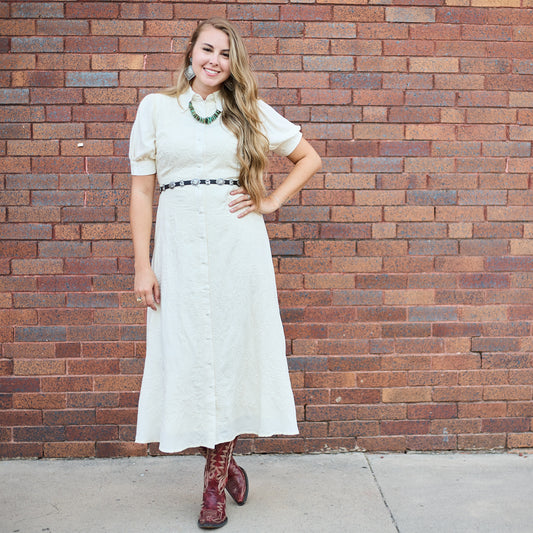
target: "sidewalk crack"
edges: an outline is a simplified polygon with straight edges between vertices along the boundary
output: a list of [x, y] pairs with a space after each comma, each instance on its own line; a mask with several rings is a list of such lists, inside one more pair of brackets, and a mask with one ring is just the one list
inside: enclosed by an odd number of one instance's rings
[[392, 511], [390, 507], [384, 494], [380, 484], [369, 460], [367, 454], [364, 454], [365, 459], [380, 494], [383, 502], [391, 518], [393, 524], [397, 532], [400, 533], [400, 530], [398, 526]]

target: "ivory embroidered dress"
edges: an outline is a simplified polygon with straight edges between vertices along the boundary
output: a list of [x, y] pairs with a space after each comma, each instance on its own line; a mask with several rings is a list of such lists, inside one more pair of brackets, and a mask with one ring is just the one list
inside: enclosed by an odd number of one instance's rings
[[[212, 184], [177, 186], [160, 193], [152, 265], [161, 287], [161, 303], [157, 311], [147, 310], [147, 351], [139, 404], [136, 443], [159, 442], [161, 452], [176, 452], [194, 446], [214, 447], [217, 443], [230, 441], [240, 434], [249, 433], [264, 436], [298, 433], [293, 396], [286, 362], [284, 334], [280, 317], [270, 247], [263, 217], [254, 212], [242, 218], [229, 211], [230, 191], [237, 186]], [[238, 178], [237, 138], [224, 126], [220, 117], [207, 126], [194, 119], [188, 108], [191, 100], [198, 116], [207, 117], [223, 107], [219, 93], [210, 94], [205, 101], [191, 89], [178, 98], [158, 94], [147, 95], [140, 103], [131, 135], [129, 152], [132, 175], [156, 174], [159, 185], [194, 179]], [[301, 140], [300, 130], [264, 102], [259, 101], [264, 132], [274, 153], [289, 155]]]

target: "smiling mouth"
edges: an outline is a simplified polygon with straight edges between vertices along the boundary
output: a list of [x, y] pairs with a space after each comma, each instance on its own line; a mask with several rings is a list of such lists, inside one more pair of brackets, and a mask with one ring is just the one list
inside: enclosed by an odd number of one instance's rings
[[204, 71], [209, 75], [213, 75], [212, 76], [219, 74], [219, 71], [217, 71], [210, 69], [204, 67]]

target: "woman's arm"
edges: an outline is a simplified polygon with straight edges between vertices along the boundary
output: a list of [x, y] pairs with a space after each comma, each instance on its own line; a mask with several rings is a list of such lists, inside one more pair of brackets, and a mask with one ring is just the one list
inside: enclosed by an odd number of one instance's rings
[[304, 139], [302, 138], [297, 146], [292, 153], [287, 156], [294, 164], [293, 168], [282, 183], [267, 197], [262, 200], [260, 205], [256, 206], [249, 198], [244, 189], [240, 188], [233, 191], [229, 194], [240, 195], [235, 199], [229, 205], [232, 212], [241, 211], [238, 216], [240, 218], [254, 211], [257, 211], [263, 214], [268, 214], [273, 212], [280, 208], [288, 199], [298, 192], [321, 167], [321, 158], [311, 145]]
[[155, 174], [142, 176], [138, 175], [132, 175], [132, 180], [130, 202], [130, 223], [133, 241], [135, 274], [134, 287], [135, 295], [142, 298], [145, 304], [155, 310], [160, 301], [160, 294], [159, 285], [150, 264], [150, 241], [152, 226], [153, 199], [155, 182]]

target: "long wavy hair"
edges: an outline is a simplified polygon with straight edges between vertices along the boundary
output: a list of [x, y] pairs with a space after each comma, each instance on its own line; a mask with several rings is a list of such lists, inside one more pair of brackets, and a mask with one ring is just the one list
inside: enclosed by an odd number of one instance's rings
[[230, 22], [222, 18], [211, 18], [200, 23], [193, 33], [185, 52], [183, 64], [177, 75], [177, 84], [161, 92], [164, 94], [177, 97], [186, 92], [192, 83], [186, 78], [184, 73], [185, 69], [190, 63], [192, 52], [200, 34], [206, 26], [210, 26], [225, 33], [228, 37], [230, 45], [229, 52], [230, 76], [222, 85], [220, 91], [222, 97], [223, 107], [221, 118], [224, 124], [238, 139], [237, 157], [241, 167], [239, 181], [257, 206], [265, 194], [265, 187], [263, 179], [267, 164], [268, 146], [268, 140], [262, 132], [258, 102], [258, 91], [257, 82], [250, 65], [248, 54], [241, 36]]

